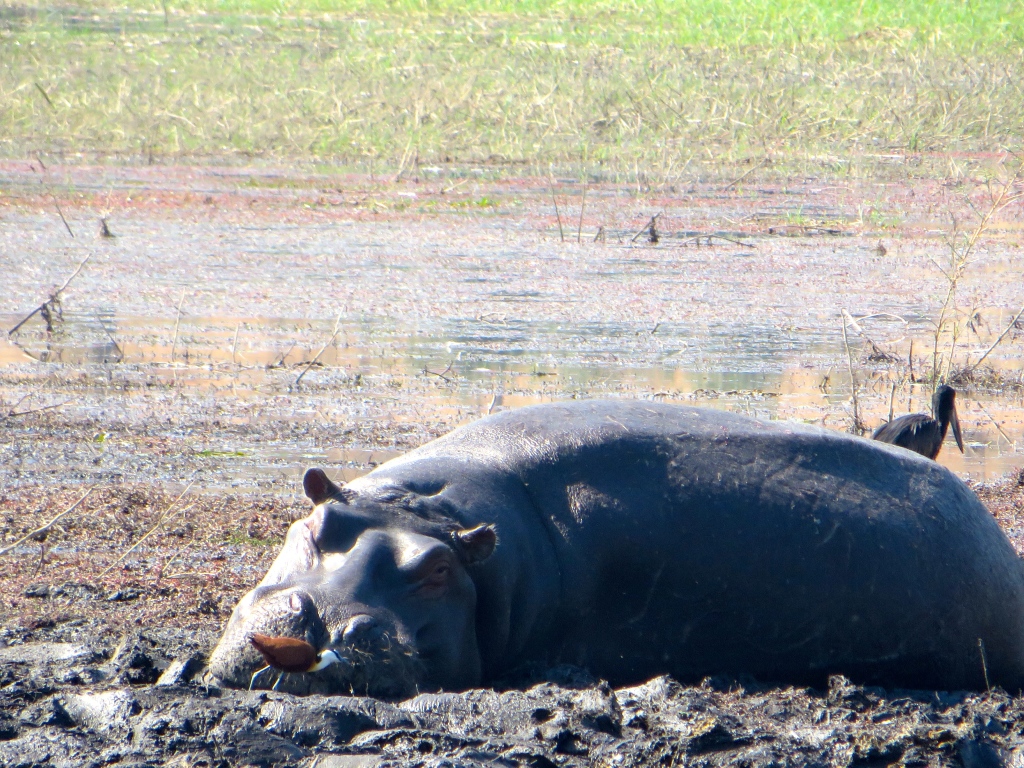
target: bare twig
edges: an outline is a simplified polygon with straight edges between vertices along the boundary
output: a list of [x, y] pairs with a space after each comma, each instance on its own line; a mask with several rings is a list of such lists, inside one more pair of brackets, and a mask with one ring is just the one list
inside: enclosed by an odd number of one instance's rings
[[16, 541], [14, 543], [0, 551], [0, 556], [8, 553], [25, 541], [31, 538], [47, 531], [62, 518], [69, 514], [81, 504], [99, 485], [94, 485], [87, 490], [85, 494], [66, 510], [56, 516], [44, 525], [32, 531]]
[[309, 362], [296, 379], [293, 386], [297, 387], [300, 383], [302, 379], [323, 353], [334, 341], [338, 334], [342, 313], [339, 313], [336, 319], [331, 337], [325, 343], [318, 352]]
[[[170, 513], [181, 499], [186, 495], [193, 485], [195, 481], [191, 480], [182, 492], [163, 513], [151, 529], [100, 574], [100, 579], [104, 576], [121, 562], [150, 536], [160, 528], [169, 518]], [[179, 510], [176, 514], [180, 514], [196, 505], [192, 504]]]
[[889, 405], [888, 417], [887, 421], [890, 422], [894, 419], [894, 402], [897, 385], [894, 381], [891, 386], [890, 400]]
[[448, 363], [446, 368], [440, 373], [432, 371], [426, 368], [423, 369], [424, 373], [433, 375], [437, 376], [450, 384], [451, 379], [447, 377], [447, 373], [451, 371], [454, 360], [453, 360]]
[[549, 174], [551, 189], [551, 194], [556, 214], [556, 218], [558, 223], [561, 243], [565, 241], [563, 227], [554, 187], [554, 178]]
[[406, 163], [410, 155], [413, 139], [411, 136], [401, 158], [398, 170], [393, 179], [393, 183], [396, 183], [400, 180], [405, 168]]
[[176, 313], [176, 317], [173, 335], [172, 348], [170, 358], [170, 364], [174, 363], [181, 313], [181, 309], [186, 291], [183, 289], [178, 303]]
[[770, 161], [770, 157], [766, 156], [761, 162], [754, 166], [722, 188], [722, 192], [731, 188], [765, 165]]
[[705, 237], [710, 247], [712, 239], [717, 239], [732, 243], [745, 248], [756, 249], [755, 245], [747, 243], [725, 236], [716, 234], [710, 235], [699, 235], [680, 242], [679, 245], [682, 246], [692, 243], [699, 245], [701, 239]]
[[975, 401], [975, 402], [983, 412], [988, 417], [1002, 437], [1012, 446], [1016, 444], [1002, 429], [998, 423], [987, 410], [981, 402]]
[[[944, 329], [950, 322], [950, 315], [956, 312], [956, 292], [977, 245], [990, 226], [994, 217], [1009, 205], [1022, 199], [1022, 195], [1013, 193], [1014, 186], [1024, 173], [1024, 164], [1016, 169], [1011, 179], [1000, 187], [998, 194], [990, 197], [990, 205], [984, 213], [979, 213], [980, 219], [974, 229], [962, 239], [956, 217], [952, 217], [952, 229], [947, 241], [950, 252], [949, 271], [938, 268], [948, 282], [947, 292], [942, 303], [935, 326], [932, 363], [932, 391], [936, 388], [940, 379], [944, 380], [948, 377], [959, 332], [958, 324], [954, 320], [952, 330], [952, 345], [946, 360], [945, 369], [940, 377], [939, 367], [940, 356], [939, 349], [940, 339]], [[980, 359], [971, 370], [979, 364]]]
[[231, 360], [234, 365], [236, 358], [236, 352], [238, 336], [240, 327], [240, 322], [236, 326], [236, 330], [234, 334], [232, 349], [232, 353]]
[[999, 344], [1009, 331], [1014, 328], [1021, 317], [1024, 313], [1024, 307], [1019, 311], [1014, 317], [998, 337], [973, 365], [970, 365], [967, 370], [969, 372], [975, 370], [981, 363], [995, 348]]
[[116, 362], [119, 363], [124, 360], [124, 351], [111, 334], [107, 328], [99, 318], [97, 318], [102, 329], [109, 340], [115, 348], [118, 354], [118, 358]]
[[581, 237], [586, 201], [586, 197], [588, 186], [589, 178], [585, 173], [584, 178], [584, 184], [582, 194], [581, 209], [579, 218], [577, 238], [577, 242], [581, 244]]
[[657, 219], [661, 214], [659, 213], [651, 217], [651, 219], [631, 238], [630, 243], [634, 242], [642, 235], [653, 227], [654, 227]]
[[856, 434], [862, 434], [866, 430], [860, 418], [856, 379], [854, 375], [852, 360], [852, 354], [848, 343], [847, 330], [847, 318], [849, 314], [845, 307], [842, 311], [843, 328], [842, 326], [844, 346], [846, 351], [848, 364], [848, 371], [850, 376], [853, 408], [854, 430]]
[[76, 238], [66, 219], [63, 214], [58, 201], [55, 196], [54, 197], [51, 192], [55, 205], [56, 209], [60, 218], [67, 230], [69, 234], [72, 238]]
[[18, 323], [18, 324], [8, 331], [8, 337], [12, 336], [30, 319], [36, 314], [47, 311], [48, 305], [52, 305], [58, 301], [61, 294], [68, 286], [71, 282], [82, 270], [93, 254], [89, 253], [79, 264], [75, 270], [56, 291], [51, 294], [48, 299], [37, 307]]
[[3, 417], [5, 418], [12, 418], [31, 414], [54, 409], [59, 408], [74, 401], [75, 397], [60, 403], [32, 409], [24, 411], [16, 411], [13, 409]]

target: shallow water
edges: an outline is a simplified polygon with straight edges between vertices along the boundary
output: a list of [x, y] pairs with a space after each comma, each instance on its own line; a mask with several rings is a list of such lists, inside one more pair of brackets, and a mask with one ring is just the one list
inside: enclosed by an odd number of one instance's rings
[[[911, 341], [917, 376], [928, 362], [944, 283], [933, 261], [943, 258], [942, 234], [921, 210], [906, 212], [906, 232], [885, 233], [885, 254], [879, 233], [855, 225], [856, 196], [812, 187], [787, 189], [785, 195], [698, 193], [659, 202], [662, 237], [657, 246], [630, 239], [652, 211], [618, 188], [591, 189], [588, 227], [606, 226], [606, 242], [561, 242], [542, 193], [509, 185], [485, 190], [497, 207], [485, 213], [408, 207], [378, 216], [329, 202], [314, 208], [322, 189], [254, 189], [198, 172], [134, 186], [87, 178], [75, 182], [104, 201], [115, 238], [99, 238], [95, 211], [86, 204], [63, 212], [76, 236], [72, 240], [45, 203], [4, 210], [0, 246], [6, 288], [0, 292], [0, 324], [10, 329], [89, 256], [89, 262], [63, 295], [62, 314], [49, 333], [39, 314], [0, 346], [0, 398], [20, 411], [57, 404], [62, 418], [141, 424], [169, 409], [207, 435], [199, 454], [219, 462], [222, 485], [272, 475], [290, 483], [308, 463], [328, 463], [346, 480], [415, 443], [414, 437], [386, 445], [339, 437], [336, 445], [279, 434], [254, 436], [227, 429], [276, 422], [376, 420], [385, 425], [455, 425], [492, 410], [575, 396], [623, 396], [693, 402], [770, 419], [796, 419], [844, 430], [852, 423], [851, 389], [842, 337], [842, 310], [859, 320], [848, 332], [863, 419], [872, 428], [888, 415], [927, 410], [929, 386], [907, 381]], [[991, 480], [1024, 463], [1021, 390], [961, 392], [959, 411], [968, 447], [964, 457], [949, 442], [939, 459], [955, 471]], [[978, 357], [1009, 320], [1020, 293], [1015, 277], [1021, 246], [1011, 236], [987, 242], [960, 289], [961, 305], [979, 308], [975, 331], [956, 348]], [[1011, 383], [1021, 378], [1022, 339], [1013, 331], [989, 360]], [[380, 193], [420, 202], [436, 200], [421, 187]], [[712, 247], [692, 243], [694, 232], [730, 232]], [[804, 221], [829, 221], [829, 228], [789, 224], [796, 209]], [[894, 359], [872, 361], [869, 339]]]

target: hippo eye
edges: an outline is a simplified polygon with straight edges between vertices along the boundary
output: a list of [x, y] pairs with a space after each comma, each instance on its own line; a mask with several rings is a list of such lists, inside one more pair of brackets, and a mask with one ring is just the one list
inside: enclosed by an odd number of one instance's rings
[[439, 563], [433, 570], [432, 575], [431, 573], [432, 578], [447, 578], [451, 571], [451, 566], [447, 563]]
[[452, 568], [449, 562], [443, 560], [431, 564], [428, 568], [424, 569], [415, 590], [416, 594], [423, 597], [439, 597], [446, 591], [451, 578]]

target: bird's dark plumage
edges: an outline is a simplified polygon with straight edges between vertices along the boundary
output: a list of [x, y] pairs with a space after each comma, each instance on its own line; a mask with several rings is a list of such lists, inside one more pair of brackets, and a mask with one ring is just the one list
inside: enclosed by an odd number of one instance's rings
[[950, 425], [952, 425], [954, 437], [962, 454], [964, 449], [958, 417], [955, 407], [956, 390], [946, 384], [938, 388], [934, 394], [932, 403], [933, 417], [923, 414], [911, 414], [894, 419], [878, 428], [872, 435], [873, 439], [907, 448], [934, 460], [938, 455]]

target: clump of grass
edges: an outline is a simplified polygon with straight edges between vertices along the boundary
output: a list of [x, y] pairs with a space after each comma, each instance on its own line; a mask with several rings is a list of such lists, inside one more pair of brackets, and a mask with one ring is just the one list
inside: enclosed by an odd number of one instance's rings
[[[949, 380], [958, 342], [971, 331], [978, 335], [974, 324], [979, 321], [980, 297], [970, 297], [969, 308], [962, 305], [959, 294], [961, 283], [975, 259], [979, 244], [999, 214], [1009, 207], [1024, 200], [1024, 193], [1016, 187], [1024, 174], [1024, 165], [1018, 164], [1011, 177], [1005, 180], [991, 180], [984, 185], [984, 194], [980, 207], [967, 198], [974, 220], [972, 226], [964, 230], [961, 222], [953, 216], [951, 229], [947, 238], [948, 260], [945, 265], [935, 264], [946, 280], [946, 289], [935, 324], [932, 342], [931, 373], [931, 389], [935, 389], [940, 382]], [[972, 362], [970, 350], [965, 352], [963, 365], [957, 370], [957, 380], [963, 383], [973, 380], [973, 373], [1017, 325], [1024, 311], [1022, 307], [992, 343]]]
[[985, 38], [970, 20], [998, 16], [989, 5], [969, 12], [959, 5], [926, 11], [920, 2], [887, 17], [880, 4], [838, 5], [806, 1], [789, 6], [750, 0], [731, 10], [708, 0], [698, 8], [668, 2], [655, 12], [608, 2], [591, 7], [569, 2], [510, 4], [504, 13], [475, 15], [441, 4], [367, 2], [331, 4], [342, 13], [313, 14], [327, 6], [314, 0], [284, 3], [241, 1], [174, 3], [166, 16], [155, 2], [95, 15], [44, 11], [9, 20], [0, 30], [0, 104], [0, 155], [13, 158], [40, 153], [153, 160], [260, 158], [310, 160], [380, 170], [457, 163], [488, 164], [546, 176], [548, 165], [577, 168], [581, 157], [606, 174], [632, 177], [643, 167], [663, 179], [771, 156], [770, 172], [784, 174], [808, 165], [833, 174], [872, 173], [885, 154], [939, 150], [984, 151], [1019, 146], [1024, 114], [1024, 56], [1008, 22], [1024, 14], [1010, 7]]

